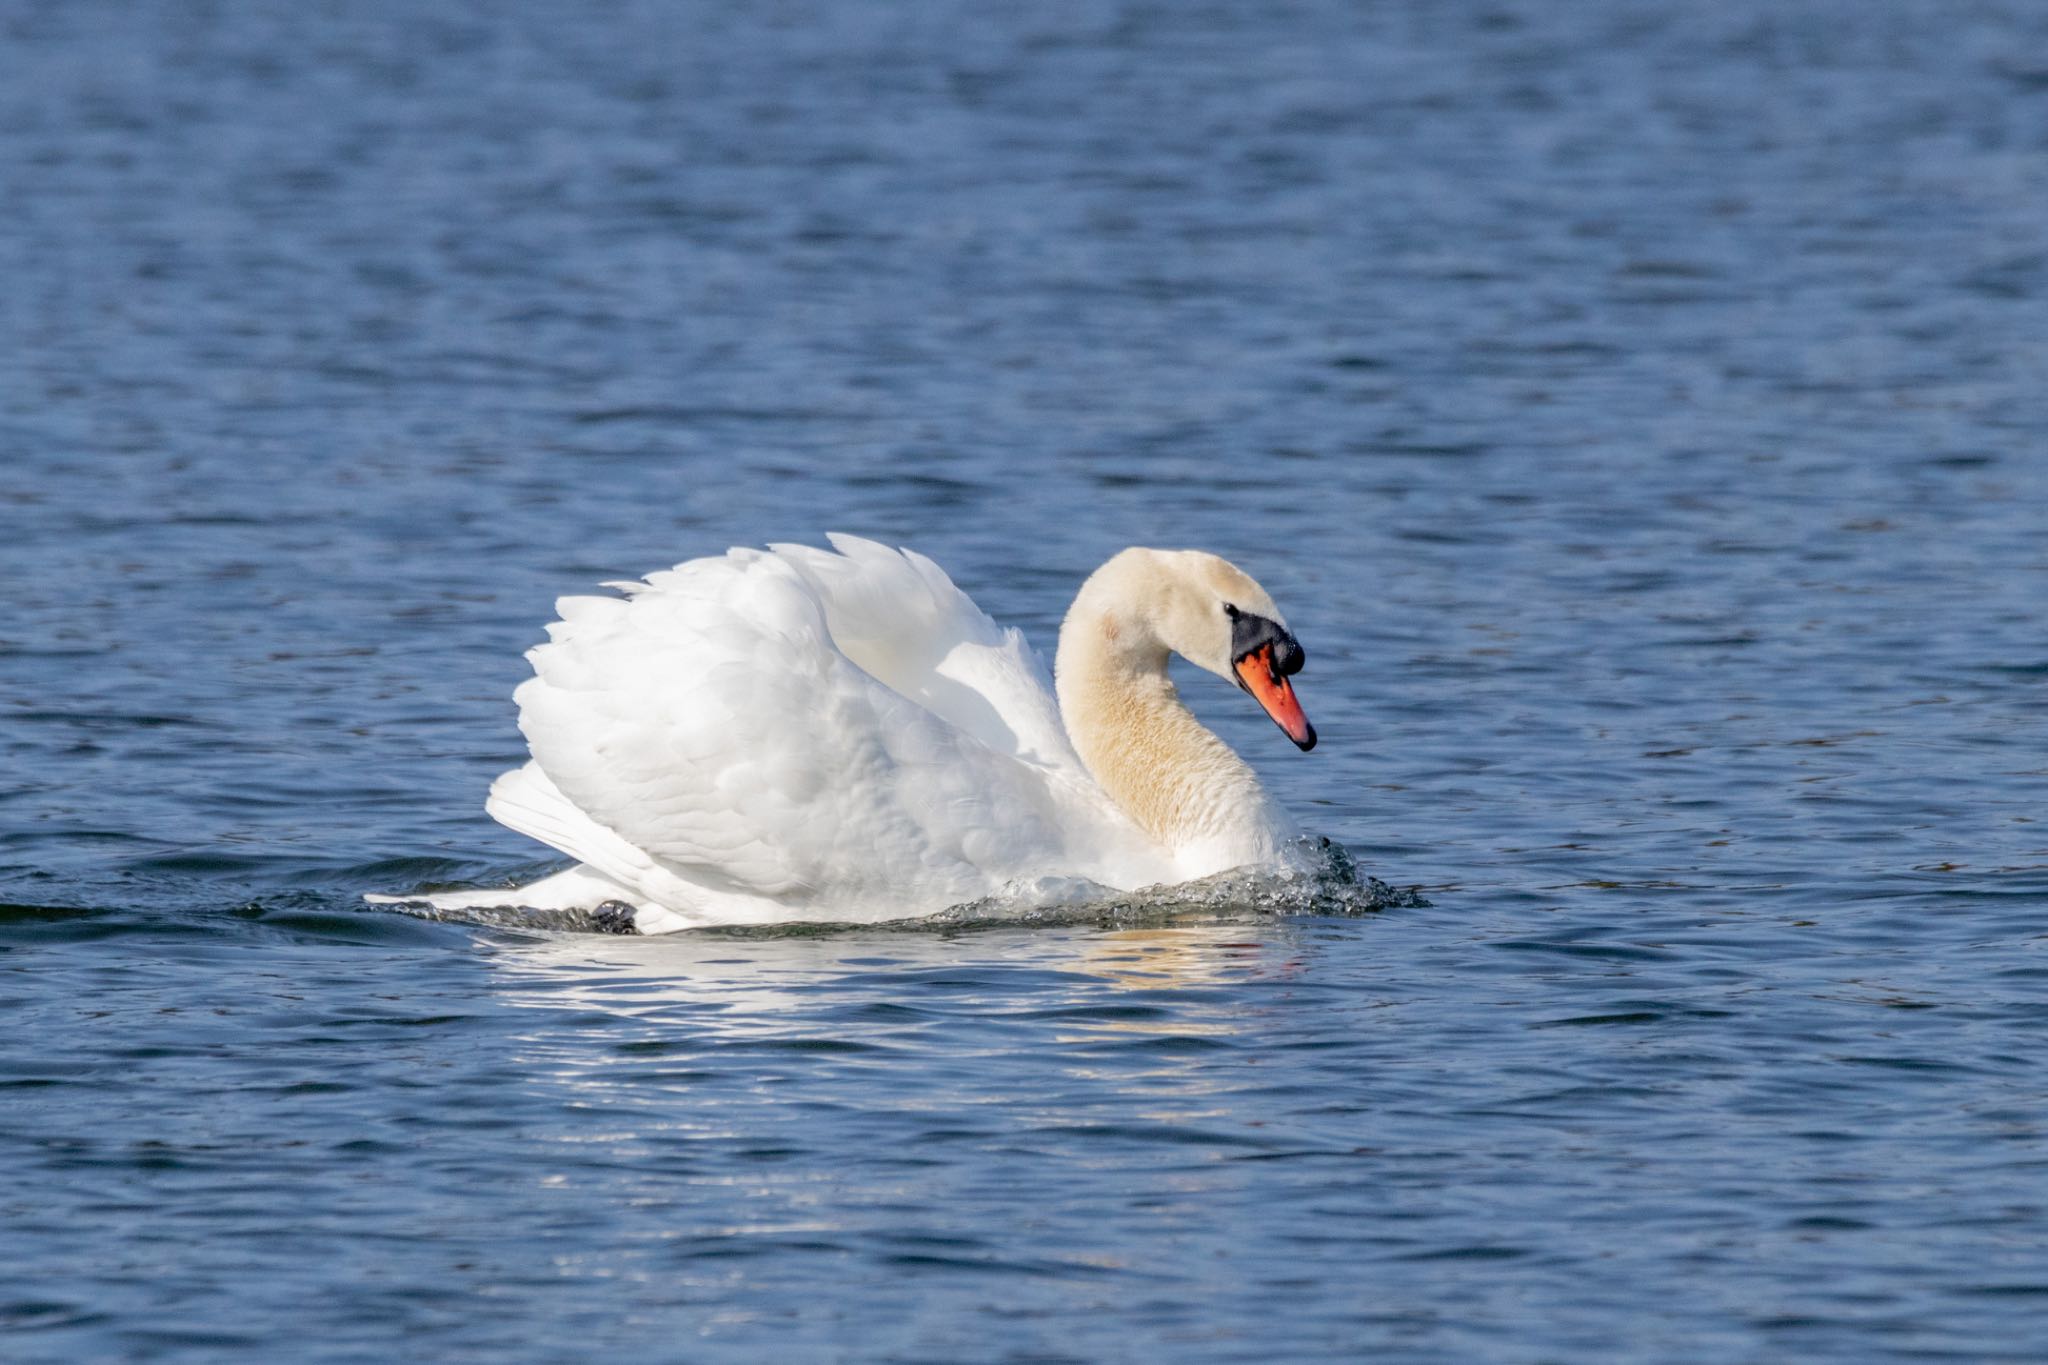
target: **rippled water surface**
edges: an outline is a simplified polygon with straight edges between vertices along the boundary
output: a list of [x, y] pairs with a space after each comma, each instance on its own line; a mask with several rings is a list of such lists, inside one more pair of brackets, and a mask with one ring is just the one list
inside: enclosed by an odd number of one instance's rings
[[[2048, 9], [2019, 3], [1038, 5], [84, 6], [16, 0], [0, 23], [0, 1354], [10, 1359], [1352, 1360], [2028, 1360], [2048, 1336], [2048, 143]], [[555, 596], [708, 552], [831, 529], [916, 545], [1045, 649], [1081, 576], [1125, 543], [1207, 546], [1269, 586], [1309, 651], [1301, 692], [1324, 742], [1300, 756], [1232, 689], [1195, 676], [1189, 695], [1300, 817], [1427, 906], [1292, 915], [1228, 897], [1174, 911], [810, 935], [623, 938], [554, 926], [432, 921], [362, 906], [362, 892], [525, 877], [555, 864], [480, 813], [488, 778], [522, 756], [508, 698]]]

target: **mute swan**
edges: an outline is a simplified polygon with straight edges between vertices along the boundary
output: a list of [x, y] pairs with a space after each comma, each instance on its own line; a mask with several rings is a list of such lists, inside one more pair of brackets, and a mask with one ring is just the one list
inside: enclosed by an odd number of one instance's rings
[[616, 588], [622, 597], [563, 597], [548, 642], [528, 652], [536, 675], [514, 691], [532, 760], [495, 781], [485, 808], [498, 821], [579, 860], [579, 865], [521, 888], [372, 900], [426, 900], [445, 908], [512, 905], [569, 910], [625, 901], [640, 932], [794, 920], [869, 921], [932, 912], [1040, 878], [1080, 877], [1123, 891], [1274, 861], [1296, 831], [1244, 762], [1187, 710], [1166, 672], [1170, 652], [1240, 685], [1303, 751], [1317, 741], [1289, 683], [1304, 655], [1266, 591], [1231, 563], [1205, 552], [1126, 548], [1085, 581], [1060, 629], [1054, 688], [1019, 631], [999, 629], [929, 558], [850, 536], [830, 536], [835, 552], [791, 544], [697, 559]]

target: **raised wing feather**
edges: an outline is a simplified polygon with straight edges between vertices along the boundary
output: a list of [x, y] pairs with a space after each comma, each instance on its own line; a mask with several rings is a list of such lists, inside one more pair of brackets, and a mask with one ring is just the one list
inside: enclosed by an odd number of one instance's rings
[[794, 566], [816, 592], [834, 645], [862, 670], [1003, 754], [1009, 753], [1086, 779], [1085, 771], [1066, 734], [1046, 671], [1020, 631], [1000, 628], [927, 556], [836, 532], [828, 537], [838, 553], [797, 545], [774, 545], [773, 552]]

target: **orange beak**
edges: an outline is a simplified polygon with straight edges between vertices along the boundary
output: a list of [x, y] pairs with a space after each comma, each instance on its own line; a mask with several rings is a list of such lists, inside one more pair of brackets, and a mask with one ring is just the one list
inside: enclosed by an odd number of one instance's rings
[[1278, 673], [1274, 667], [1273, 647], [1269, 642], [1236, 659], [1234, 667], [1241, 685], [1252, 695], [1299, 749], [1306, 751], [1314, 747], [1317, 736], [1299, 704], [1288, 678]]

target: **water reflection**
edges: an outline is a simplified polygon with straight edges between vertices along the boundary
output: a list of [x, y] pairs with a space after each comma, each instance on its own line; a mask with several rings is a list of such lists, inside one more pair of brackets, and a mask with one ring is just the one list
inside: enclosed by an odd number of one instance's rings
[[753, 942], [723, 940], [688, 934], [654, 937], [564, 933], [517, 937], [497, 944], [492, 957], [509, 1003], [528, 1008], [595, 1011], [627, 1020], [653, 1018], [680, 1011], [696, 1016], [769, 1022], [798, 1005], [806, 989], [828, 976], [845, 959], [845, 944], [823, 940], [790, 938]]
[[[901, 933], [748, 939], [686, 933], [654, 937], [567, 933], [506, 936], [493, 943], [490, 960], [498, 970], [508, 1003], [525, 1008], [589, 1010], [633, 1021], [680, 1015], [774, 1028], [798, 1010], [816, 1007], [820, 991], [887, 992], [893, 982], [907, 996], [942, 988], [972, 998], [975, 984], [994, 976], [1025, 974], [1042, 989], [1053, 985], [1080, 997], [1106, 987], [1126, 993], [1165, 993], [1243, 981], [1286, 979], [1306, 970], [1302, 937], [1269, 922], [1078, 931], [1043, 929], [952, 934]], [[1181, 1020], [1172, 1026], [1182, 1030], [1207, 1028]]]
[[[935, 1142], [1009, 1140], [1056, 1149], [1093, 1138], [1236, 1149], [1281, 1139], [1237, 1094], [1250, 1077], [1297, 985], [1307, 980], [1319, 945], [1311, 919], [1100, 930], [1041, 929], [942, 935], [893, 933], [749, 941], [690, 934], [651, 938], [560, 934], [500, 940], [490, 958], [504, 1002], [548, 1017], [517, 1033], [518, 1061], [535, 1096], [579, 1110], [598, 1105], [608, 1117], [591, 1140], [636, 1145], [735, 1137], [730, 1112], [777, 1105], [784, 1085], [801, 1090], [791, 1103], [816, 1125], [789, 1140], [831, 1144], [836, 1128], [862, 1133], [882, 1115], [923, 1117]], [[908, 1087], [887, 1083], [907, 1066], [919, 1079]]]
[[1287, 940], [1283, 948], [1268, 940], [1248, 936], [1244, 925], [1226, 925], [1208, 929], [1192, 927], [1144, 928], [1105, 932], [1088, 940], [1080, 968], [1121, 988], [1136, 991], [1156, 991], [1242, 978], [1283, 975], [1300, 969], [1299, 945]]
[[[959, 1174], [1000, 1159], [1065, 1159], [1093, 1149], [1142, 1168], [1173, 1153], [1237, 1153], [1298, 1146], [1304, 1137], [1244, 1100], [1274, 1026], [1272, 994], [1306, 977], [1315, 947], [1306, 920], [1102, 930], [1039, 929], [943, 935], [862, 934], [746, 941], [690, 934], [651, 938], [559, 934], [498, 938], [489, 955], [500, 1000], [535, 1017], [532, 1027], [512, 1026], [512, 1047], [527, 1099], [560, 1116], [559, 1161], [624, 1163], [649, 1170], [717, 1163], [719, 1185], [777, 1213], [753, 1231], [826, 1236], [860, 1225], [859, 1200], [839, 1199], [852, 1221], [821, 1222], [807, 1171], [853, 1161], [879, 1165], [864, 1177], [877, 1203], [901, 1210], [922, 1198], [900, 1167]], [[1209, 1187], [1218, 1177], [1195, 1170], [1145, 1176], [1158, 1200]]]

